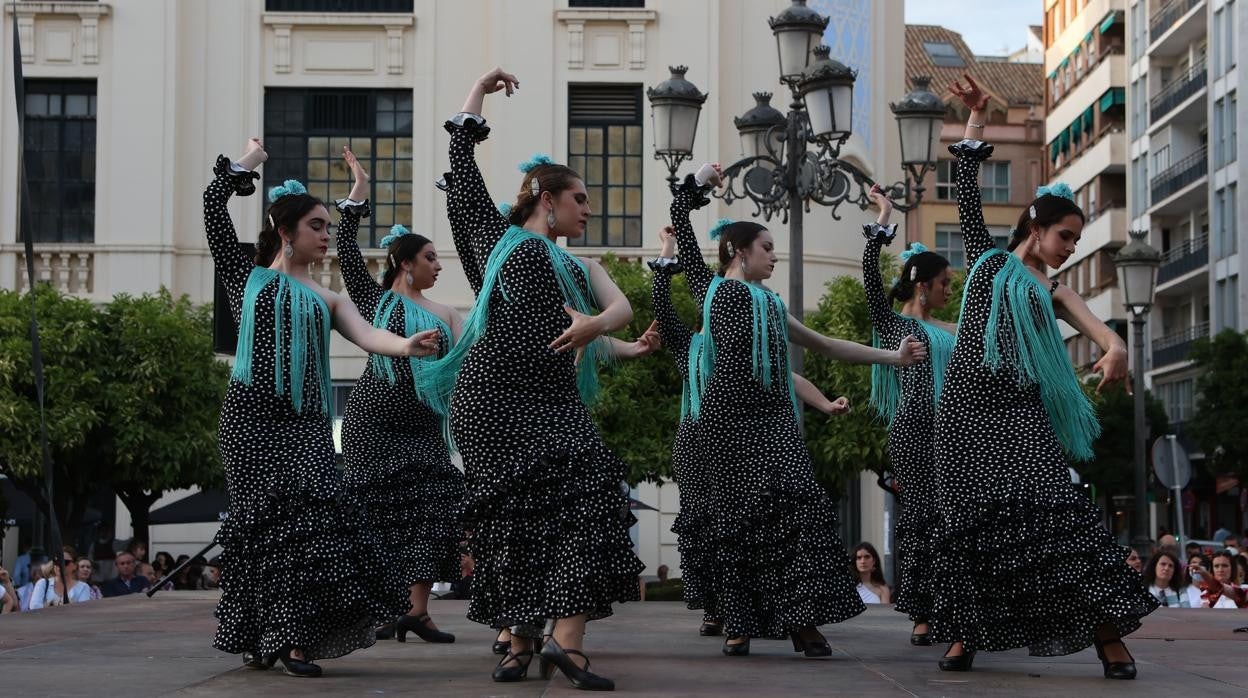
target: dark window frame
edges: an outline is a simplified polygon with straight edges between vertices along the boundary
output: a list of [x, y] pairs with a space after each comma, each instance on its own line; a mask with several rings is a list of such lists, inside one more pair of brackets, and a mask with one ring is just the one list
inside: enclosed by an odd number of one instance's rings
[[[22, 209], [22, 216], [33, 216], [29, 221], [33, 241], [37, 243], [93, 243], [95, 228], [96, 162], [98, 87], [95, 79], [74, 79], [68, 80], [32, 78], [24, 80], [25, 102], [23, 108], [25, 117], [23, 154], [31, 205], [30, 210]], [[71, 97], [84, 99], [79, 103], [84, 113], [68, 114]], [[70, 196], [76, 197], [77, 206], [70, 206]], [[67, 149], [66, 143], [74, 143], [75, 147]]]
[[[568, 85], [568, 164], [581, 175], [590, 194], [591, 218], [583, 237], [569, 240], [569, 247], [634, 248], [644, 245], [643, 233], [645, 142], [642, 85], [632, 83], [604, 84], [582, 83]], [[600, 113], [588, 113], [585, 106], [598, 100], [609, 107]], [[611, 175], [613, 162], [618, 159], [618, 181]], [[623, 149], [612, 150], [613, 140], [618, 140]], [[583, 97], [576, 94], [584, 89]]]
[[409, 14], [414, 12], [414, 0], [265, 0], [265, 12], [323, 12], [346, 13], [405, 13]]

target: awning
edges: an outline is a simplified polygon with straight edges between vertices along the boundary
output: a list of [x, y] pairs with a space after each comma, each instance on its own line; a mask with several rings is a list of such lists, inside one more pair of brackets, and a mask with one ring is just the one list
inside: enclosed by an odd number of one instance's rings
[[1069, 56], [1065, 57], [1059, 64], [1058, 69], [1065, 69], [1068, 65], [1070, 60]]
[[1094, 122], [1094, 108], [1090, 105], [1082, 115], [1082, 127], [1085, 132], [1092, 134]]
[[1055, 139], [1050, 145], [1050, 158], [1051, 162], [1055, 163], [1058, 158], [1059, 152], [1059, 142]]
[[211, 523], [222, 520], [222, 515], [228, 510], [229, 496], [222, 490], [203, 490], [154, 510], [149, 514], [149, 524]]
[[1109, 30], [1115, 22], [1120, 21], [1121, 17], [1117, 10], [1111, 10], [1102, 21], [1100, 25], [1100, 31], [1103, 33]]
[[1070, 144], [1070, 140], [1069, 138], [1070, 134], [1068, 130], [1063, 130], [1059, 135], [1058, 140], [1061, 152], [1066, 152], [1069, 148]]
[[1049, 73], [1047, 77], [1047, 79], [1052, 80], [1056, 77], [1058, 71], [1059, 70], [1055, 69]]
[[1082, 132], [1082, 117], [1076, 119], [1070, 124], [1069, 129], [1071, 141], [1077, 143]]
[[1086, 35], [1083, 40], [1084, 43], [1087, 43], [1091, 41], [1094, 35], [1094, 31], [1089, 31]]
[[1125, 88], [1121, 87], [1112, 87], [1105, 92], [1101, 97], [1099, 101], [1100, 112], [1104, 112], [1116, 105], [1121, 105], [1125, 104]]

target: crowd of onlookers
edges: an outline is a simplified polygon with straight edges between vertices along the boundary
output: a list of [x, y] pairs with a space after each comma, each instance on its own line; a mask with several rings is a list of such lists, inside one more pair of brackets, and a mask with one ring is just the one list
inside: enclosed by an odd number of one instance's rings
[[220, 576], [219, 559], [206, 560], [202, 557], [194, 558], [171, 579], [165, 579], [177, 566], [189, 559], [184, 555], [176, 559], [166, 552], [157, 552], [149, 563], [144, 541], [132, 540], [117, 550], [110, 537], [93, 544], [86, 555], [79, 555], [72, 546], [64, 546], [59, 559], [51, 558], [40, 548], [31, 547], [18, 556], [12, 572], [0, 567], [0, 613], [25, 612], [68, 603], [80, 603], [107, 597], [119, 596], [146, 591], [154, 584], [161, 583], [161, 590], [213, 589], [218, 587]]
[[1248, 539], [1248, 530], [1243, 539], [1227, 531], [1220, 531], [1214, 538], [1215, 546], [1206, 546], [1196, 542], [1188, 542], [1181, 550], [1174, 535], [1164, 534], [1159, 539], [1146, 563], [1133, 549], [1128, 556], [1127, 563], [1141, 573], [1145, 585], [1163, 606], [1181, 608], [1204, 608], [1227, 609], [1248, 608], [1248, 552], [1240, 544]]

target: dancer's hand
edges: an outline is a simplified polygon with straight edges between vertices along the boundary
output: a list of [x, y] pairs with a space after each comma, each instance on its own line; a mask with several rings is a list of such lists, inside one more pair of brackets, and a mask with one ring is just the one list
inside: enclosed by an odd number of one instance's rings
[[434, 329], [430, 329], [414, 334], [406, 340], [407, 346], [406, 356], [424, 357], [436, 355], [439, 349], [439, 341], [438, 330]]
[[345, 162], [353, 177], [353, 185], [348, 197], [354, 201], [363, 201], [368, 198], [370, 177], [368, 173], [348, 146], [343, 146], [343, 155]]
[[1102, 378], [1097, 387], [1098, 392], [1103, 391], [1106, 387], [1118, 382], [1123, 382], [1130, 394], [1130, 388], [1126, 381], [1128, 374], [1128, 361], [1126, 347], [1114, 346], [1097, 361], [1092, 368], [1092, 372], [1102, 374]]
[[637, 351], [629, 358], [638, 358], [646, 356], [653, 353], [659, 349], [662, 345], [661, 337], [657, 330], [657, 320], [653, 320], [640, 337], [632, 343]]
[[883, 226], [887, 226], [893, 207], [891, 200], [885, 195], [883, 190], [878, 183], [872, 186], [867, 195], [871, 202], [879, 208], [880, 213], [877, 219], [877, 224]]
[[266, 161], [268, 156], [265, 150], [262, 141], [258, 138], [254, 137], [249, 139], [246, 147], [242, 156], [235, 160], [235, 164], [248, 170], [254, 170], [261, 164]]
[[851, 410], [849, 402], [846, 397], [842, 396], [836, 399], [817, 406], [820, 411], [831, 416], [848, 414]]
[[964, 77], [969, 86], [965, 87], [961, 86], [960, 82], [956, 81], [950, 84], [949, 88], [952, 93], [959, 98], [968, 109], [974, 112], [981, 112], [986, 109], [988, 101], [988, 97], [977, 84], [969, 75], [964, 73]]
[[897, 351], [897, 365], [903, 367], [919, 363], [927, 359], [927, 350], [925, 345], [913, 336], [907, 336], [901, 342]]
[[719, 163], [704, 163], [695, 174], [695, 181], [701, 186], [707, 186], [718, 187], [722, 185], [723, 179], [723, 170]]
[[571, 325], [548, 346], [558, 354], [572, 349], [581, 349], [603, 334], [600, 322], [597, 317], [581, 313], [565, 304], [564, 310], [572, 319]]
[[500, 90], [505, 90], [506, 96], [510, 97], [519, 87], [518, 78], [500, 68], [496, 67], [478, 79], [476, 86], [485, 94], [492, 94]]
[[675, 230], [673, 226], [668, 225], [659, 230], [659, 237], [661, 242], [660, 257], [671, 258], [675, 256], [677, 248], [677, 243], [675, 235]]

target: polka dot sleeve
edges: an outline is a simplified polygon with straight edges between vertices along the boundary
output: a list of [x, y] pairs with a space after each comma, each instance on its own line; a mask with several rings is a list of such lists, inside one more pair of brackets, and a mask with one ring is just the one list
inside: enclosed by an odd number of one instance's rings
[[893, 346], [892, 339], [900, 340], [900, 329], [897, 316], [894, 312], [885, 294], [879, 265], [881, 248], [884, 243], [884, 234], [875, 231], [875, 226], [867, 225], [864, 229], [864, 235], [869, 231], [872, 236], [868, 238], [864, 250], [862, 264], [864, 289], [873, 327], [887, 346]]
[[692, 332], [679, 318], [672, 303], [671, 294], [672, 271], [668, 269], [660, 268], [652, 273], [652, 305], [662, 342], [671, 352], [683, 379], [686, 375], [688, 370], [687, 361]]
[[255, 264], [240, 247], [238, 237], [227, 207], [230, 196], [235, 193], [245, 196], [255, 192], [254, 180], [260, 175], [253, 172], [235, 172], [230, 169], [230, 159], [224, 155], [219, 155], [213, 171], [216, 176], [203, 193], [203, 210], [205, 230], [215, 267], [215, 273], [225, 288], [234, 322], [238, 325], [241, 315], [243, 292], [248, 278]]
[[450, 120], [444, 125], [451, 135], [449, 150], [451, 171], [446, 179], [448, 197], [447, 206], [455, 244], [475, 293], [479, 293], [490, 253], [509, 227], [509, 223], [499, 212], [488, 190], [475, 160], [475, 145], [488, 136], [489, 129], [481, 117], [469, 116], [460, 124]]
[[359, 205], [352, 205], [339, 202], [340, 221], [337, 230], [337, 253], [344, 285], [352, 301], [366, 321], [371, 319], [384, 291], [370, 273], [358, 243], [358, 232], [361, 218], [369, 216], [371, 212], [367, 201]]
[[690, 174], [681, 185], [675, 190], [670, 209], [671, 222], [675, 230], [681, 263], [691, 290], [699, 304], [703, 301], [715, 272], [706, 264], [690, 219], [691, 211], [710, 203], [706, 195], [710, 189], [698, 186]]
[[993, 151], [993, 147], [983, 141], [964, 140], [949, 146], [949, 150], [958, 158], [955, 181], [957, 193], [957, 203], [966, 256], [967, 267], [971, 268], [982, 254], [996, 246], [985, 224], [983, 215], [981, 191], [979, 183], [980, 163], [989, 158]]

